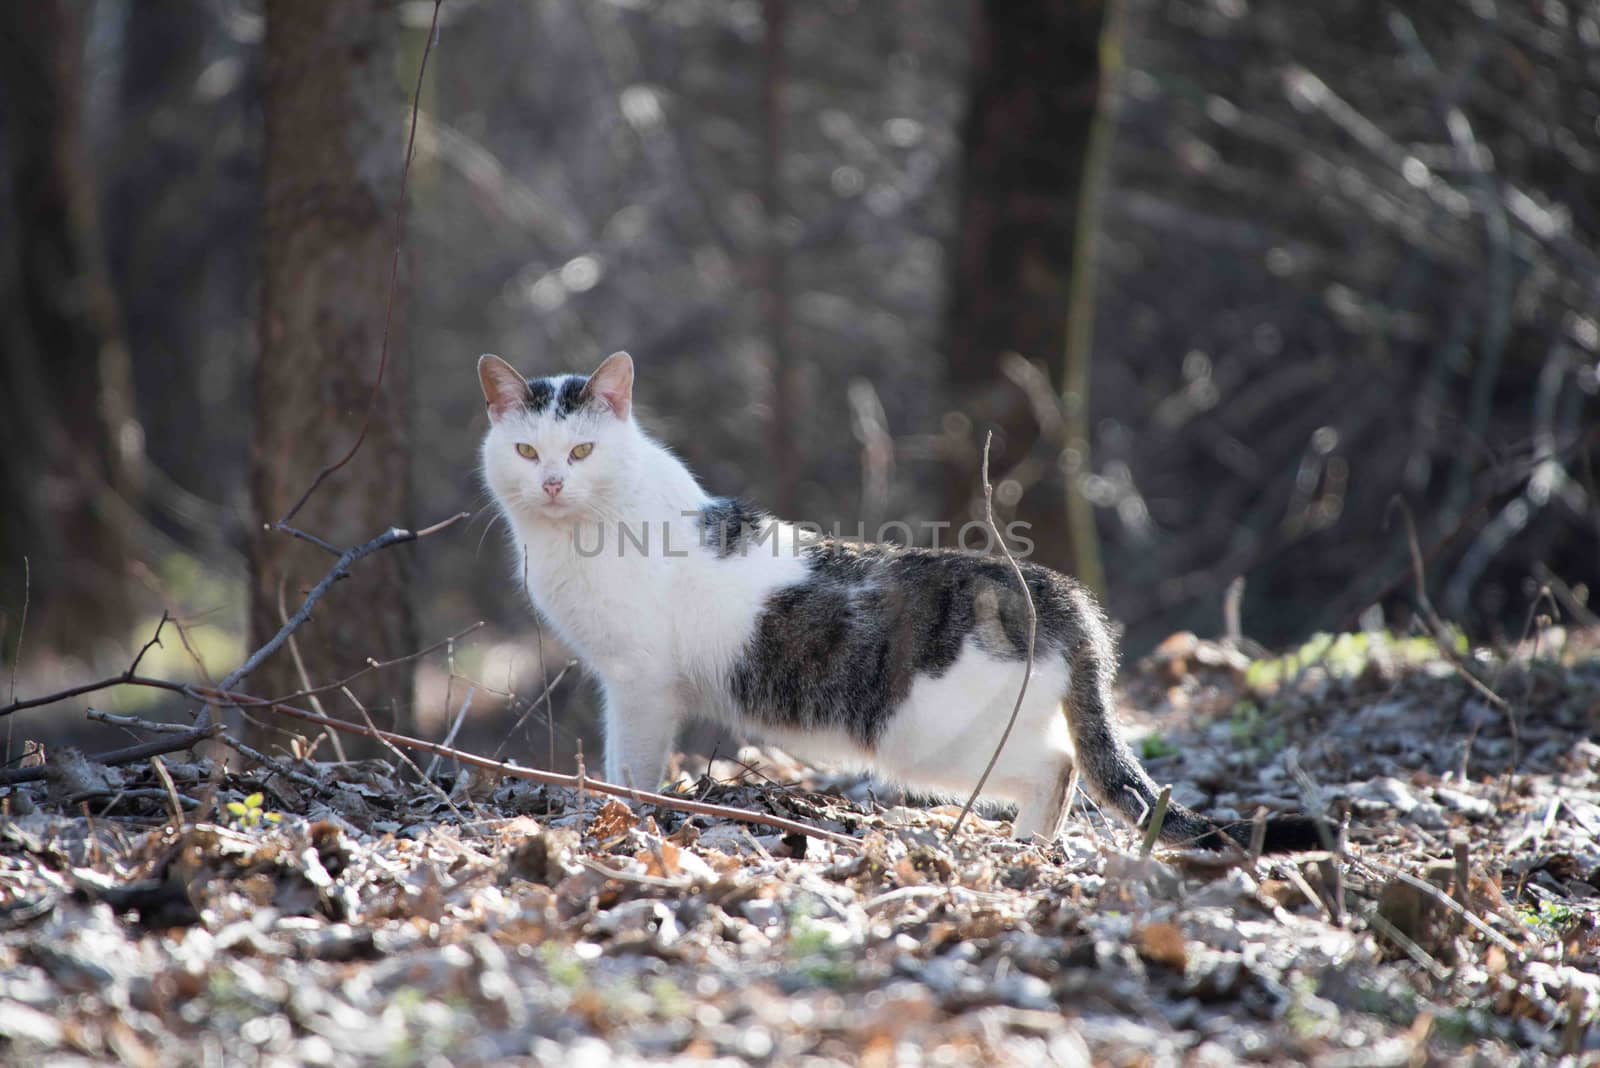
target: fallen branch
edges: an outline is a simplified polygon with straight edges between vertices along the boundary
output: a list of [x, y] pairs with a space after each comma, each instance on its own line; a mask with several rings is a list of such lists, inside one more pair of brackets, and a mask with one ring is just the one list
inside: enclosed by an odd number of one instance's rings
[[[65, 691], [39, 703], [120, 685], [128, 685], [167, 690], [198, 701], [271, 711], [342, 733], [366, 737], [402, 748], [419, 751], [516, 778], [562, 788], [596, 792], [672, 810], [740, 822], [764, 825], [844, 845], [854, 844], [856, 839], [778, 816], [701, 802], [607, 783], [583, 774], [569, 775], [520, 767], [428, 741], [319, 714], [284, 703], [218, 687], [189, 685], [143, 676], [120, 675]], [[200, 740], [222, 734], [222, 725], [213, 724], [151, 743], [91, 758], [101, 764], [126, 763], [187, 748]], [[0, 786], [23, 782], [40, 781], [48, 777], [47, 768], [29, 768], [0, 773]], [[290, 770], [291, 779], [302, 775]]]
[[[108, 766], [126, 764], [146, 760], [152, 757], [187, 749], [199, 742], [220, 734], [223, 728], [220, 724], [215, 724], [123, 749], [88, 757], [91, 762]], [[40, 766], [0, 771], [0, 787], [48, 780], [56, 770], [56, 764], [45, 764]]]
[[765, 825], [842, 845], [857, 845], [854, 838], [774, 815], [696, 801], [613, 784], [592, 778], [581, 771], [573, 775], [527, 768], [494, 760], [454, 748], [373, 727], [367, 727], [274, 702], [259, 702], [245, 695], [229, 695], [242, 702], [253, 703], [293, 718], [318, 724], [345, 733], [366, 737], [398, 747], [428, 753], [506, 776], [546, 785], [586, 792], [591, 791], [626, 800], [632, 800], [666, 809], [738, 822]]

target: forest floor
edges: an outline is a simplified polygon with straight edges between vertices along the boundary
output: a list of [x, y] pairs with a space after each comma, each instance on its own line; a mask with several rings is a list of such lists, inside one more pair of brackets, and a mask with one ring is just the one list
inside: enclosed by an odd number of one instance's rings
[[[767, 749], [716, 762], [684, 794], [781, 815], [849, 836], [848, 845], [531, 785], [441, 770], [434, 790], [383, 761], [298, 765], [308, 783], [228, 773], [208, 800], [209, 767], [168, 761], [176, 800], [151, 766], [78, 771], [14, 793], [0, 822], [0, 1061], [18, 1064], [538, 1064], [578, 1066], [715, 1060], [731, 1064], [1217, 1064], [1240, 1061], [1406, 1066], [1460, 1060], [1490, 1064], [1600, 1057], [1600, 714], [1600, 635], [1549, 631], [1510, 658], [1442, 658], [1432, 643], [1346, 637], [1252, 664], [1228, 648], [1177, 636], [1126, 675], [1123, 699], [1151, 773], [1187, 804], [1248, 819], [1257, 809], [1312, 809], [1349, 822], [1339, 853], [1258, 860], [1141, 847], [1136, 835], [1080, 808], [1058, 844], [1011, 842], [998, 815], [969, 820], [949, 843], [957, 806], [918, 807], [856, 779], [826, 777]], [[70, 802], [88, 775], [109, 793]], [[166, 813], [173, 802], [191, 810], [177, 830]]]

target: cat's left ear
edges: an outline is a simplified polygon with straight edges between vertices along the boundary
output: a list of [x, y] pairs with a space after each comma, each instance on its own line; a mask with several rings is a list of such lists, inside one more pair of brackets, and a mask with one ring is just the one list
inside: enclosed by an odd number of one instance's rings
[[590, 398], [600, 401], [620, 419], [627, 420], [631, 411], [634, 370], [631, 358], [627, 352], [619, 351], [608, 357], [591, 375], [584, 391]]

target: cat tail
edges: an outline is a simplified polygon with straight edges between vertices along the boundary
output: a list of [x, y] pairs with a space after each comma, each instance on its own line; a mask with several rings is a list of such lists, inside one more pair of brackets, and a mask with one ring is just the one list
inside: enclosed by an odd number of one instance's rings
[[[1077, 771], [1092, 797], [1134, 827], [1145, 828], [1156, 807], [1159, 790], [1127, 744], [1117, 723], [1112, 685], [1116, 662], [1114, 645], [1103, 625], [1091, 625], [1083, 641], [1067, 653], [1070, 683], [1064, 702], [1076, 756]], [[1250, 821], [1221, 823], [1170, 800], [1159, 836], [1165, 844], [1222, 851], [1249, 844], [1253, 827]], [[1304, 851], [1324, 847], [1317, 821], [1304, 816], [1279, 816], [1266, 819], [1264, 853]]]

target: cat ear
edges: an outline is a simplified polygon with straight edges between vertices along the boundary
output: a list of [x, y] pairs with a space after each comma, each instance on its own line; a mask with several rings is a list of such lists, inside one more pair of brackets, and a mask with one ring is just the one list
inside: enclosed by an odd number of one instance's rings
[[518, 371], [502, 358], [492, 354], [482, 354], [478, 362], [478, 372], [482, 389], [492, 422], [497, 422], [507, 414], [523, 406], [528, 395], [528, 384]]
[[620, 350], [605, 359], [589, 378], [585, 391], [588, 396], [602, 402], [620, 419], [627, 420], [631, 410], [634, 370], [632, 360], [628, 353]]

